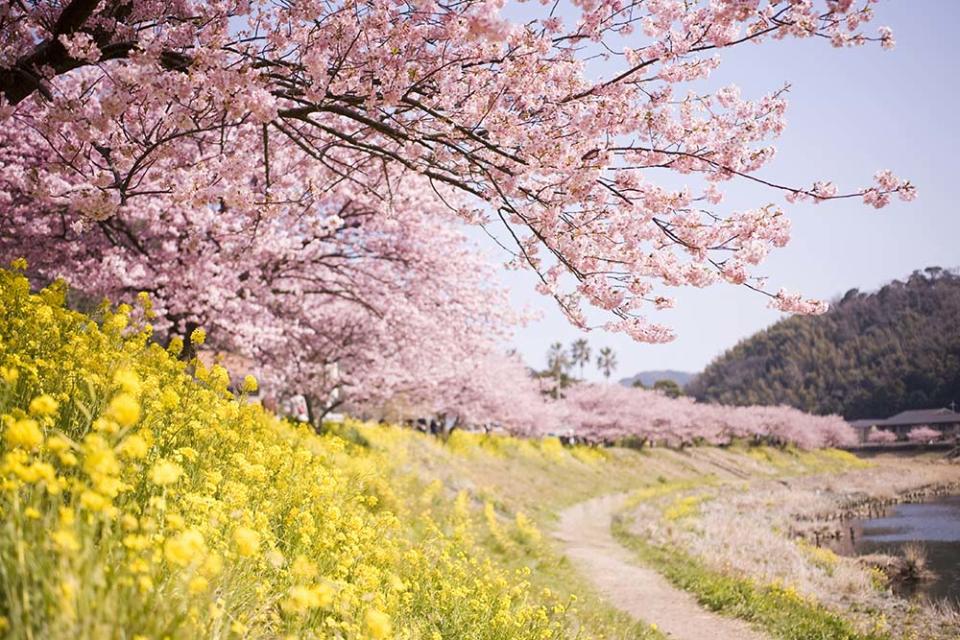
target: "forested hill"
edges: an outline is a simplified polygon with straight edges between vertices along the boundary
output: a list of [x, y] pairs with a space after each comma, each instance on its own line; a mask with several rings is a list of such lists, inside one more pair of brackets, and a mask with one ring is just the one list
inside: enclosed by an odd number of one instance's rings
[[851, 289], [823, 316], [795, 316], [783, 320], [741, 342], [711, 363], [686, 389], [700, 400], [733, 404], [787, 404], [815, 414], [838, 413], [849, 419], [885, 417], [906, 409], [948, 406], [951, 401], [960, 402], [960, 275], [955, 271], [933, 267], [913, 273], [905, 282], [895, 281], [870, 294]]
[[638, 382], [647, 388], [652, 387], [657, 382], [663, 380], [670, 380], [677, 383], [680, 387], [684, 387], [694, 378], [696, 374], [683, 371], [671, 370], [655, 370], [651, 371], [642, 371], [632, 376], [619, 380], [620, 384], [628, 387], [633, 386]]

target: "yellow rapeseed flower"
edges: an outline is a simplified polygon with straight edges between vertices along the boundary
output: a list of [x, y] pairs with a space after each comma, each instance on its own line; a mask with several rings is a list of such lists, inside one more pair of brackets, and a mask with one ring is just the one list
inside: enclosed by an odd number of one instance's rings
[[29, 405], [29, 413], [36, 416], [51, 416], [55, 414], [59, 407], [59, 403], [51, 396], [47, 394], [43, 394], [33, 399]]
[[318, 600], [320, 607], [325, 608], [329, 606], [332, 603], [335, 592], [333, 587], [325, 583], [313, 585], [312, 590], [315, 594]]
[[181, 566], [185, 566], [197, 559], [204, 551], [206, 547], [203, 535], [197, 529], [188, 529], [177, 535], [168, 539], [164, 545], [164, 556], [168, 562]]
[[150, 469], [149, 476], [150, 480], [155, 484], [162, 486], [173, 484], [182, 476], [183, 470], [179, 465], [174, 462], [167, 460], [160, 460]]
[[64, 529], [60, 529], [51, 534], [51, 539], [57, 548], [63, 552], [75, 552], [79, 550], [81, 546], [76, 536], [72, 531]]
[[46, 448], [53, 453], [61, 453], [70, 449], [70, 442], [64, 438], [58, 435], [54, 435], [47, 439], [46, 443]]
[[25, 418], [15, 421], [9, 425], [5, 433], [5, 440], [9, 446], [27, 449], [34, 449], [40, 446], [43, 442], [43, 435], [37, 422], [31, 419]]
[[202, 572], [208, 577], [214, 577], [220, 574], [223, 568], [223, 561], [222, 557], [215, 553], [210, 553], [204, 562], [202, 568]]
[[148, 575], [143, 575], [138, 578], [138, 585], [142, 593], [147, 593], [153, 590], [154, 586], [153, 580]]
[[208, 580], [202, 576], [195, 576], [188, 581], [188, 592], [195, 595], [207, 591], [209, 584]]
[[295, 558], [291, 568], [291, 572], [294, 577], [306, 581], [313, 580], [318, 574], [318, 569], [316, 564], [303, 555], [300, 555]]
[[386, 614], [376, 609], [368, 609], [365, 616], [365, 621], [368, 633], [376, 640], [381, 640], [390, 637], [392, 630], [392, 625], [390, 617]]
[[[176, 627], [182, 637], [201, 638], [234, 633], [257, 635], [337, 636], [387, 640], [398, 627], [430, 625], [418, 612], [439, 601], [449, 616], [451, 637], [487, 636], [515, 640], [558, 640], [565, 637], [567, 612], [553, 593], [531, 589], [528, 573], [505, 570], [477, 541], [483, 525], [468, 493], [447, 501], [443, 482], [431, 484], [428, 500], [407, 495], [408, 446], [419, 436], [405, 431], [351, 423], [377, 447], [354, 447], [335, 431], [318, 437], [309, 427], [291, 425], [254, 404], [239, 402], [225, 391], [226, 371], [179, 361], [180, 339], [161, 349], [127, 306], [112, 314], [108, 303], [100, 307], [101, 323], [65, 307], [61, 295], [33, 294], [25, 277], [0, 269], [0, 511], [14, 526], [6, 551], [22, 549], [39, 579], [16, 588], [15, 597], [57, 604], [43, 609], [43, 622], [53, 629], [97, 628], [107, 635], [132, 616], [150, 616], [150, 629]], [[491, 515], [505, 541], [522, 529], [535, 539], [533, 522], [518, 516], [515, 528], [490, 507]], [[485, 444], [467, 437], [469, 455], [483, 455]], [[247, 394], [260, 386], [254, 379], [237, 380]], [[430, 544], [422, 543], [421, 514], [426, 520]], [[108, 603], [102, 607], [79, 607], [86, 601]], [[296, 611], [305, 617], [287, 622], [285, 616]], [[44, 561], [48, 553], [62, 554], [59, 560]], [[561, 446], [556, 456], [569, 456]]]
[[169, 353], [175, 357], [179, 357], [182, 352], [184, 344], [182, 337], [178, 336], [173, 336], [169, 341], [167, 349]]
[[118, 447], [118, 452], [125, 457], [132, 459], [141, 459], [145, 457], [148, 451], [148, 446], [146, 441], [139, 435], [133, 434], [124, 439]]
[[297, 585], [290, 588], [288, 595], [288, 600], [284, 602], [282, 606], [286, 611], [294, 613], [302, 613], [307, 611], [307, 610], [320, 607], [320, 600], [317, 594], [307, 586]]
[[61, 526], [65, 527], [74, 525], [75, 520], [75, 514], [73, 510], [65, 506], [61, 506], [58, 510], [58, 515]]
[[172, 389], [168, 388], [161, 393], [161, 403], [164, 408], [170, 410], [176, 409], [180, 401], [179, 395]]
[[256, 393], [259, 387], [257, 379], [252, 375], [246, 375], [243, 380], [242, 388], [243, 392], [248, 393]]
[[80, 497], [80, 503], [83, 508], [93, 512], [99, 512], [107, 510], [111, 505], [110, 500], [96, 492], [87, 490], [89, 491], [83, 491]]
[[199, 346], [204, 344], [206, 339], [206, 331], [202, 328], [197, 328], [193, 330], [190, 336], [191, 343], [195, 346]]
[[68, 467], [72, 467], [77, 465], [77, 459], [75, 455], [71, 452], [61, 452], [57, 454], [62, 465]]
[[130, 514], [123, 514], [120, 521], [122, 527], [124, 531], [134, 531], [139, 528], [139, 523], [138, 519], [134, 516]]
[[112, 435], [116, 433], [120, 430], [120, 426], [113, 420], [101, 417], [94, 420], [92, 424], [93, 430], [107, 435]]
[[127, 548], [136, 551], [140, 551], [149, 547], [151, 543], [149, 538], [147, 536], [136, 534], [130, 534], [123, 537], [122, 544]]
[[125, 392], [138, 397], [142, 391], [142, 383], [139, 375], [134, 370], [127, 368], [120, 368], [114, 373], [113, 382], [117, 385]]
[[124, 392], [115, 396], [111, 401], [106, 412], [108, 417], [115, 421], [122, 427], [131, 427], [139, 421], [141, 408], [139, 403], [135, 397], [129, 393]]
[[84, 470], [93, 477], [104, 476], [114, 476], [120, 474], [120, 466], [113, 451], [100, 435], [90, 434], [84, 440]]
[[248, 557], [254, 555], [259, 551], [260, 543], [260, 535], [254, 530], [244, 527], [238, 527], [233, 534], [233, 539], [238, 552], [242, 556]]

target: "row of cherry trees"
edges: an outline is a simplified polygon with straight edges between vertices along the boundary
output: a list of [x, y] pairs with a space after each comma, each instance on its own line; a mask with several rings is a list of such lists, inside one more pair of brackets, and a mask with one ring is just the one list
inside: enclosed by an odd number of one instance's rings
[[258, 364], [258, 373], [272, 393], [300, 393], [311, 399], [318, 416], [332, 408], [333, 389], [356, 406], [381, 403], [399, 394], [412, 404], [430, 409], [451, 402], [445, 391], [477, 376], [521, 317], [512, 312], [504, 289], [496, 287], [492, 267], [451, 223], [448, 211], [418, 176], [410, 174], [392, 184], [389, 202], [363, 191], [355, 192], [345, 185], [330, 187], [309, 213], [301, 211], [253, 220], [250, 227], [229, 224], [229, 205], [187, 207], [159, 195], [143, 202], [150, 205], [94, 222], [73, 209], [42, 200], [29, 180], [52, 160], [26, 130], [1, 129], [0, 134], [0, 188], [5, 200], [0, 209], [0, 225], [16, 233], [0, 235], [0, 254], [7, 258], [26, 256], [31, 274], [40, 282], [62, 276], [87, 295], [129, 301], [144, 291], [151, 297], [154, 328], [159, 339], [204, 327], [213, 351], [239, 355]]
[[845, 446], [857, 443], [855, 432], [841, 417], [811, 415], [790, 407], [732, 406], [699, 403], [688, 397], [672, 398], [658, 391], [607, 383], [574, 383], [563, 390], [563, 395], [555, 399], [552, 385], [531, 376], [518, 358], [495, 356], [480, 364], [470, 373], [472, 377], [436, 396], [447, 398], [447, 403], [430, 405], [436, 413], [448, 420], [447, 426], [494, 429], [521, 436], [534, 437], [549, 435], [588, 444], [681, 447], [695, 445], [726, 445], [736, 440], [781, 446], [791, 444], [807, 449], [829, 446]]
[[[261, 376], [285, 393], [303, 393], [326, 412], [345, 400], [356, 408], [393, 404], [457, 415], [472, 423], [503, 423], [523, 432], [572, 421], [578, 430], [592, 429], [570, 396], [562, 407], [546, 401], [519, 361], [500, 354], [501, 343], [519, 321], [483, 258], [458, 227], [496, 225], [511, 266], [536, 272], [540, 292], [553, 297], [572, 324], [625, 332], [640, 341], [671, 340], [671, 330], [648, 320], [646, 313], [672, 306], [669, 288], [728, 282], [764, 291], [752, 270], [789, 239], [789, 219], [776, 201], [737, 211], [723, 207], [722, 184], [735, 180], [760, 185], [789, 202], [854, 197], [874, 207], [915, 196], [912, 184], [881, 170], [871, 186], [842, 193], [829, 181], [797, 178], [801, 186], [774, 183], [761, 175], [784, 124], [785, 89], [751, 100], [734, 88], [702, 89], [726, 48], [787, 38], [820, 38], [837, 47], [894, 43], [889, 29], [868, 33], [873, 0], [635, 0], [573, 0], [548, 10], [522, 6], [528, 16], [510, 22], [501, 0], [440, 3], [430, 0], [40, 0], [0, 5], [0, 257], [27, 257], [38, 283], [60, 276], [88, 295], [125, 300], [144, 290], [154, 301], [158, 339], [207, 327], [214, 348], [262, 363]], [[768, 294], [773, 307], [814, 314], [825, 305], [782, 290]], [[681, 173], [690, 186], [678, 189], [656, 183], [658, 174]], [[601, 73], [589, 70], [598, 55], [608, 61]]]
[[698, 403], [689, 397], [671, 398], [660, 392], [608, 384], [577, 384], [567, 390], [559, 408], [570, 434], [588, 442], [604, 443], [627, 442], [678, 447], [696, 444], [725, 445], [736, 439], [780, 445], [793, 444], [804, 448], [855, 444], [855, 435], [850, 426], [839, 416], [814, 416], [789, 407], [739, 407]]

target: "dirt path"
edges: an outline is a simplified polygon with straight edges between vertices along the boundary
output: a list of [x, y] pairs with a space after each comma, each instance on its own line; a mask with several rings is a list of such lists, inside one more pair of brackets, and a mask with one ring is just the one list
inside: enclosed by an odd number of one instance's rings
[[765, 636], [756, 631], [745, 622], [717, 615], [700, 607], [692, 595], [673, 587], [658, 572], [635, 565], [630, 552], [617, 543], [610, 529], [612, 517], [623, 503], [624, 495], [614, 495], [601, 497], [578, 504], [561, 513], [559, 526], [553, 535], [564, 544], [566, 554], [578, 569], [592, 581], [602, 596], [617, 608], [643, 621], [656, 624], [668, 637], [682, 640], [766, 640]]

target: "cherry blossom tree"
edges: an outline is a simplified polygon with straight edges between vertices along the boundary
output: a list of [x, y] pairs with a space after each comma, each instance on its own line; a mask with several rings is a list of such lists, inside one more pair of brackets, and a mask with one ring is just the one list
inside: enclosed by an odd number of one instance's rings
[[867, 442], [874, 444], [889, 444], [897, 441], [897, 437], [894, 432], [874, 427], [867, 433]]
[[[670, 288], [728, 282], [764, 291], [752, 270], [789, 239], [790, 221], [774, 199], [739, 211], [723, 206], [723, 185], [734, 180], [761, 185], [790, 202], [857, 198], [874, 208], [915, 197], [913, 185], [883, 170], [871, 186], [842, 192], [828, 180], [798, 177], [796, 185], [775, 183], [762, 174], [784, 125], [786, 87], [748, 99], [735, 86], [705, 91], [701, 81], [720, 65], [725, 49], [789, 38], [816, 38], [838, 47], [894, 43], [890, 29], [869, 30], [873, 0], [571, 0], [547, 10], [524, 4], [517, 22], [503, 17], [504, 0], [468, 0], [450, 5], [427, 0], [253, 0], [37, 0], [2, 4], [0, 19], [0, 254], [26, 255], [39, 279], [63, 275], [86, 293], [124, 299], [144, 290], [151, 295], [158, 334], [187, 334], [200, 324], [209, 328], [213, 347], [263, 363], [263, 376], [329, 410], [334, 386], [350, 390], [341, 397], [361, 408], [405, 397], [413, 405], [476, 424], [498, 423], [520, 432], [566, 427], [602, 442], [628, 437], [677, 445], [753, 437], [808, 446], [841, 442], [847, 434], [840, 419], [804, 417], [783, 408], [714, 408], [606, 385], [574, 387], [561, 402], [547, 403], [516, 361], [498, 356], [500, 340], [516, 320], [480, 256], [455, 228], [463, 222], [484, 227], [511, 255], [509, 266], [534, 270], [542, 293], [553, 297], [572, 324], [589, 329], [588, 306], [601, 310], [602, 326], [650, 343], [670, 340], [672, 331], [647, 319], [647, 312], [671, 307]], [[785, 311], [817, 314], [826, 305], [783, 289], [770, 294], [772, 306]], [[681, 173], [688, 186], [667, 189], [657, 176]]]
[[586, 441], [610, 444], [631, 441], [637, 443], [680, 447], [699, 444], [726, 445], [736, 439], [779, 445], [791, 444], [807, 449], [828, 446], [845, 446], [855, 443], [855, 434], [848, 424], [837, 416], [814, 416], [789, 407], [739, 407], [698, 403], [687, 397], [671, 398], [659, 392], [612, 384], [579, 384], [565, 391], [566, 422], [576, 435]]
[[913, 428], [907, 433], [907, 439], [912, 442], [919, 443], [927, 443], [941, 439], [943, 434], [941, 432], [926, 425]]
[[[763, 202], [742, 211], [722, 207], [722, 184], [735, 180], [763, 185], [790, 201], [859, 198], [874, 208], [914, 196], [913, 185], [881, 170], [871, 186], [842, 192], [827, 179], [779, 185], [761, 173], [775, 151], [770, 142], [784, 129], [785, 88], [749, 100], [735, 86], [705, 92], [698, 83], [720, 65], [724, 50], [787, 38], [816, 38], [839, 48], [870, 43], [893, 47], [891, 30], [869, 31], [873, 0], [564, 1], [550, 10], [524, 7], [530, 18], [513, 23], [501, 15], [504, 0], [410, 1], [281, 0], [40, 0], [6, 3], [0, 11], [0, 118], [5, 128], [34, 136], [46, 162], [23, 177], [23, 191], [51, 206], [35, 211], [37, 218], [70, 210], [78, 226], [98, 224], [116, 241], [140, 241], [131, 219], [162, 225], [179, 210], [210, 219], [199, 226], [228, 234], [238, 221], [280, 220], [295, 206], [305, 225], [331, 224], [349, 186], [349, 200], [387, 198], [413, 173], [462, 220], [481, 225], [502, 225], [515, 265], [536, 271], [542, 293], [553, 296], [575, 326], [589, 327], [584, 303], [608, 312], [604, 326], [652, 343], [672, 339], [671, 330], [646, 319], [645, 312], [673, 305], [665, 290], [677, 286], [703, 287], [722, 281], [763, 289], [750, 270], [789, 239], [789, 219], [777, 202]], [[786, 311], [818, 313], [826, 306], [782, 289], [771, 295], [771, 305]], [[669, 189], [655, 181], [664, 172], [679, 172], [691, 181], [687, 188]], [[601, 75], [590, 70], [597, 56], [608, 58]]]
[[538, 436], [560, 433], [563, 428], [563, 406], [547, 398], [539, 380], [534, 378], [518, 356], [493, 353], [475, 362], [459, 371], [457, 376], [445, 383], [435, 396], [435, 412], [456, 417], [456, 424], [500, 428], [514, 434], [526, 436]]
[[[226, 204], [191, 207], [162, 195], [143, 199], [144, 208], [129, 208], [103, 220], [92, 220], [63, 202], [45, 197], [29, 179], [51, 161], [48, 150], [23, 133], [3, 128], [0, 137], [0, 258], [27, 257], [31, 272], [40, 282], [62, 277], [88, 296], [124, 301], [144, 292], [151, 298], [151, 323], [161, 340], [178, 334], [187, 339], [198, 326], [207, 329], [209, 348], [259, 363], [259, 375], [277, 392], [306, 395], [318, 416], [335, 407], [328, 400], [334, 387], [344, 391], [336, 401], [379, 402], [391, 394], [435, 392], [455, 369], [493, 353], [520, 317], [511, 311], [505, 291], [496, 287], [492, 268], [453, 226], [442, 203], [415, 173], [392, 181], [389, 199], [345, 184], [327, 187], [321, 200], [295, 201], [254, 218], [238, 215]], [[276, 166], [286, 174], [297, 173], [278, 158]]]

